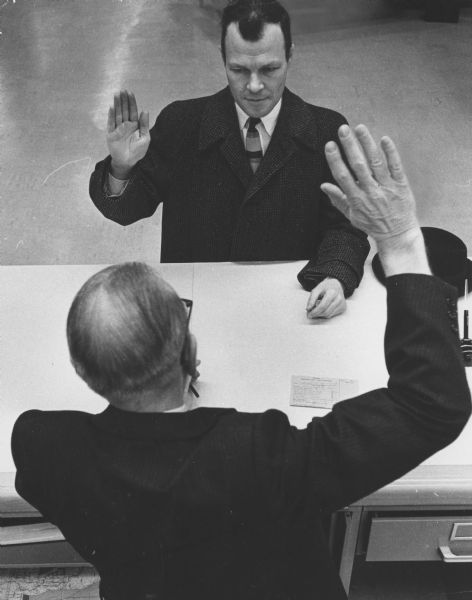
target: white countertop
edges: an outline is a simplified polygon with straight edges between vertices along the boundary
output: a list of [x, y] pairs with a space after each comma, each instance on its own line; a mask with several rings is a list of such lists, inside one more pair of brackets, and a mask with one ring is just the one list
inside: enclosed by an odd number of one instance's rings
[[[272, 407], [285, 411], [293, 424], [302, 428], [313, 416], [325, 414], [324, 410], [289, 406], [291, 375], [357, 379], [360, 393], [387, 383], [383, 352], [383, 338], [386, 315], [385, 290], [374, 278], [369, 263], [360, 287], [350, 299], [346, 313], [330, 320], [313, 321], [306, 319], [305, 306], [308, 295], [297, 282], [296, 275], [304, 262], [247, 264], [223, 263], [167, 264], [155, 265], [182, 296], [194, 299], [191, 328], [198, 341], [201, 377], [197, 385], [200, 405], [233, 406], [242, 411], [262, 411]], [[12, 266], [0, 268], [0, 288], [3, 292], [0, 314], [0, 390], [3, 407], [0, 428], [0, 472], [14, 472], [14, 467], [10, 452], [10, 435], [14, 421], [21, 412], [31, 408], [50, 410], [73, 409], [99, 413], [107, 404], [78, 378], [69, 362], [65, 331], [66, 316], [71, 302], [82, 283], [103, 265], [62, 266]], [[456, 442], [426, 461], [431, 465], [472, 465], [472, 423], [470, 423]]]

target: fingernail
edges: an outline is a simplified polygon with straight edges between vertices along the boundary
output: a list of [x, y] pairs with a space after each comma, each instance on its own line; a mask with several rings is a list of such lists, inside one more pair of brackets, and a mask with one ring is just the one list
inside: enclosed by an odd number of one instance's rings
[[331, 141], [327, 143], [325, 147], [326, 152], [332, 153], [336, 151], [337, 149], [336, 143]]
[[349, 127], [346, 125], [342, 125], [339, 130], [339, 133], [340, 137], [346, 137], [349, 135], [350, 131]]

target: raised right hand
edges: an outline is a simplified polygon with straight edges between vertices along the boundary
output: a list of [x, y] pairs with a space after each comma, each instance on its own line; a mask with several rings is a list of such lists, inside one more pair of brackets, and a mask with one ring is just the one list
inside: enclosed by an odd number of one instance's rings
[[378, 242], [400, 235], [418, 226], [414, 196], [403, 169], [399, 155], [392, 140], [387, 137], [382, 138], [380, 151], [367, 128], [361, 124], [353, 130], [344, 124], [339, 130], [339, 137], [355, 177], [351, 173], [345, 164], [335, 142], [329, 142], [326, 146], [325, 154], [334, 177], [339, 187], [328, 183], [321, 186], [336, 206], [347, 214], [352, 224], [369, 234]]
[[386, 136], [381, 139], [381, 149], [378, 148], [367, 127], [360, 125], [353, 130], [346, 125], [339, 127], [339, 138], [345, 152], [347, 161], [352, 170], [353, 174], [348, 169], [335, 142], [327, 142], [325, 149], [327, 161], [338, 186], [328, 183], [322, 184], [321, 188], [329, 197], [333, 204], [347, 216], [353, 225], [363, 230], [375, 239], [384, 270], [387, 276], [403, 272], [430, 273], [422, 234], [417, 220], [415, 199], [402, 166], [400, 157], [392, 140]]
[[137, 104], [134, 94], [122, 89], [119, 94], [115, 94], [113, 106], [109, 108], [107, 130], [107, 144], [111, 159], [111, 174], [119, 179], [127, 179], [132, 167], [145, 156], [150, 143], [149, 122], [149, 113], [143, 111], [138, 115]]

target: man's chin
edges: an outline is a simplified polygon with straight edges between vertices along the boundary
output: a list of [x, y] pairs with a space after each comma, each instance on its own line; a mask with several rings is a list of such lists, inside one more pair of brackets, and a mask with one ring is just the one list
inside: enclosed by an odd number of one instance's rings
[[267, 115], [273, 108], [269, 102], [265, 101], [246, 101], [243, 107], [243, 109], [250, 117], [261, 118]]

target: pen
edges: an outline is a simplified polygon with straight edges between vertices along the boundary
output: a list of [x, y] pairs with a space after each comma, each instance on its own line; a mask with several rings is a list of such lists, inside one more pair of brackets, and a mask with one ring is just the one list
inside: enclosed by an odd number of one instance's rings
[[[468, 309], [464, 309], [464, 319], [463, 324], [464, 322], [463, 338], [467, 340], [469, 336], [468, 332], [469, 318], [469, 313]], [[467, 301], [468, 291], [468, 280], [466, 276], [465, 280], [464, 295], [464, 300]]]
[[197, 399], [198, 397], [199, 399], [199, 395], [194, 386], [192, 383], [190, 383], [189, 388], [189, 389]]

